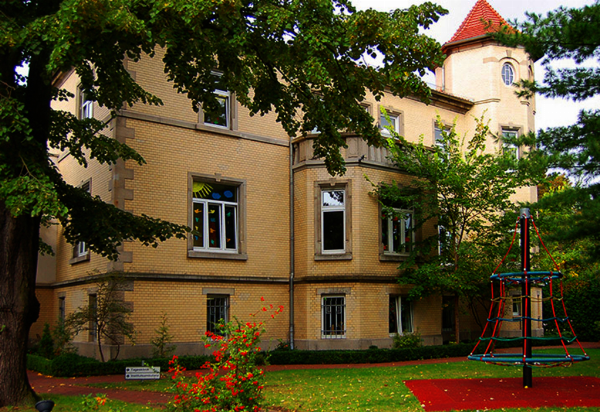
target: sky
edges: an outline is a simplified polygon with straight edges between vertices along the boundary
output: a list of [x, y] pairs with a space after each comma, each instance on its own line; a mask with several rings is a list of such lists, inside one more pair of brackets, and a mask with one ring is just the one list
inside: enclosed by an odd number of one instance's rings
[[[561, 99], [549, 99], [538, 96], [536, 100], [537, 111], [536, 118], [536, 129], [544, 129], [548, 127], [567, 126], [576, 122], [578, 113], [582, 108], [591, 109], [600, 108], [600, 96], [581, 102], [574, 102]], [[578, 8], [595, 2], [592, 0], [487, 0], [490, 5], [505, 19], [510, 21], [517, 20], [521, 21], [525, 20], [525, 12], [531, 12], [544, 15], [548, 12], [562, 6]], [[476, 2], [476, 0], [429, 0], [440, 5], [450, 12], [442, 18], [429, 29], [424, 32], [442, 44], [449, 41]], [[381, 11], [389, 11], [396, 8], [406, 8], [413, 4], [420, 4], [425, 0], [351, 0], [353, 5], [361, 10], [371, 8]], [[543, 79], [544, 70], [538, 62], [535, 66], [535, 78], [539, 81]], [[559, 67], [565, 67], [571, 64], [562, 62]], [[428, 82], [433, 82], [433, 77]], [[599, 62], [593, 62], [596, 66]]]

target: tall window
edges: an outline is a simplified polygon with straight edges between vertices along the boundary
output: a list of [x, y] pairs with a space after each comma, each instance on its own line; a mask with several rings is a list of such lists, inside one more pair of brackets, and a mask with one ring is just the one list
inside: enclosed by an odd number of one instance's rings
[[216, 99], [218, 103], [218, 107], [216, 111], [204, 111], [204, 123], [207, 125], [220, 127], [230, 129], [230, 98], [231, 96], [229, 91], [221, 90], [215, 90], [214, 94]]
[[229, 295], [207, 295], [207, 331], [220, 335], [222, 333], [217, 326], [222, 322], [229, 322]]
[[442, 332], [454, 332], [455, 326], [455, 297], [451, 296], [443, 296], [442, 301]]
[[94, 342], [98, 341], [98, 337], [97, 330], [98, 332], [97, 315], [98, 308], [97, 299], [97, 294], [90, 294], [89, 296], [88, 309], [90, 312], [92, 320], [90, 321], [89, 328], [89, 341]]
[[393, 136], [389, 129], [391, 129], [397, 133], [399, 132], [399, 122], [400, 120], [398, 115], [388, 113], [389, 121], [388, 120], [383, 113], [380, 116], [380, 127], [382, 135], [388, 137]]
[[441, 128], [439, 124], [436, 123], [434, 127], [434, 142], [436, 147], [440, 148], [442, 147], [444, 138], [443, 137], [443, 132], [450, 133], [451, 131], [451, 127], [449, 126], [443, 126], [443, 128]]
[[58, 300], [58, 314], [59, 320], [64, 320], [66, 315], [66, 308], [65, 301], [65, 297], [59, 297]]
[[[85, 241], [79, 241], [75, 244], [74, 257], [77, 258], [82, 258], [87, 256], [89, 252], [87, 245]], [[90, 183], [89, 179], [79, 187], [79, 188], [85, 192], [90, 193], [91, 188]]]
[[215, 183], [193, 182], [193, 228], [195, 232], [193, 236], [193, 244], [194, 250], [237, 253], [238, 249], [238, 186]]
[[[506, 153], [512, 154], [517, 160], [521, 157], [520, 150], [519, 146], [513, 143], [507, 142], [503, 142], [503, 151]], [[512, 140], [516, 139], [518, 136], [518, 130], [516, 129], [502, 128], [502, 134], [503, 138], [508, 138]]]
[[80, 97], [79, 118], [82, 119], [93, 118], [93, 101], [89, 99], [89, 97], [82, 91], [80, 91]]
[[321, 190], [321, 227], [322, 253], [345, 253], [346, 226], [346, 190]]
[[345, 300], [345, 296], [322, 296], [322, 338], [343, 338], [346, 334]]
[[389, 295], [389, 334], [397, 334], [401, 335], [405, 333], [413, 333], [413, 318], [412, 305], [406, 298], [399, 296]]
[[515, 76], [514, 74], [514, 70], [513, 66], [509, 63], [504, 63], [501, 70], [501, 74], [502, 80], [505, 85], [510, 86], [514, 83]]
[[414, 214], [412, 210], [396, 208], [393, 208], [393, 214], [388, 214], [384, 211], [382, 214], [382, 220], [381, 224], [382, 232], [381, 238], [384, 254], [405, 254], [410, 253], [412, 244], [414, 243]]

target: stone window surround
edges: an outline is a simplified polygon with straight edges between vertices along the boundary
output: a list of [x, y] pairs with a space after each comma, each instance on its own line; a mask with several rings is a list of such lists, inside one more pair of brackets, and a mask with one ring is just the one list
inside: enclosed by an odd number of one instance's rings
[[193, 181], [204, 181], [237, 186], [238, 192], [238, 234], [238, 248], [237, 253], [214, 251], [206, 251], [194, 250], [192, 236], [188, 236], [187, 249], [188, 258], [203, 258], [233, 260], [247, 260], [246, 235], [246, 219], [247, 213], [246, 184], [246, 180], [226, 177], [223, 177], [219, 174], [210, 175], [198, 173], [188, 172], [188, 197], [186, 206], [188, 211], [188, 226], [193, 227], [193, 214], [192, 210], [193, 200]]
[[[315, 261], [334, 260], [352, 260], [352, 201], [351, 180], [331, 180], [324, 181], [314, 181], [314, 188], [315, 213], [314, 217], [315, 225], [314, 231], [315, 247]], [[345, 190], [345, 218], [346, 230], [345, 249], [344, 253], [323, 253], [322, 249], [321, 212], [321, 194], [323, 190]]]

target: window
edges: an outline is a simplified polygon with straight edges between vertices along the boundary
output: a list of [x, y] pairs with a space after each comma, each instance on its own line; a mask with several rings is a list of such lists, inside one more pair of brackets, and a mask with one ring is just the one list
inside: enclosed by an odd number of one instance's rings
[[345, 199], [345, 190], [323, 190], [321, 193], [322, 205], [321, 210], [322, 232], [322, 253], [345, 253], [345, 222], [346, 218]]
[[[509, 142], [503, 142], [503, 151], [506, 153], [512, 154], [517, 160], [520, 159], [520, 150], [519, 146], [513, 143]], [[502, 128], [502, 134], [503, 138], [508, 138], [512, 140], [516, 139], [518, 136], [518, 129], [514, 129]]]
[[218, 105], [217, 111], [204, 111], [204, 124], [228, 129], [230, 128], [230, 114], [231, 110], [230, 105], [231, 96], [229, 91], [219, 90], [215, 90], [214, 92]]
[[193, 226], [194, 231], [193, 238], [193, 250], [203, 250], [207, 251], [237, 253], [239, 236], [238, 209], [238, 187], [226, 184], [201, 182], [194, 181], [193, 186], [193, 202], [192, 206]]
[[451, 296], [443, 296], [442, 301], [442, 332], [454, 332], [455, 326], [455, 297]]
[[219, 335], [223, 334], [217, 326], [221, 321], [225, 322], [229, 322], [229, 295], [207, 295], [207, 325], [206, 330]]
[[513, 317], [520, 317], [521, 315], [521, 303], [520, 296], [514, 296], [512, 302], [512, 311]]
[[389, 298], [389, 331], [390, 335], [409, 333], [413, 333], [413, 318], [412, 305], [405, 297], [390, 295]]
[[399, 116], [395, 114], [388, 113], [389, 123], [385, 116], [382, 112], [380, 115], [380, 124], [381, 134], [384, 136], [389, 137], [393, 136], [389, 129], [391, 129], [397, 133], [399, 133]]
[[434, 143], [436, 147], [441, 148], [443, 144], [444, 137], [443, 136], [443, 132], [448, 133], [452, 132], [451, 131], [451, 127], [445, 125], [441, 126], [444, 128], [441, 128], [437, 121], [434, 127]]
[[59, 297], [58, 300], [58, 316], [59, 320], [64, 320], [66, 316], [66, 312], [65, 297]]
[[345, 303], [345, 296], [322, 296], [322, 338], [344, 338], [346, 334]]
[[502, 67], [501, 74], [502, 80], [505, 85], [510, 86], [514, 83], [514, 78], [515, 78], [513, 66], [509, 63], [504, 63]]
[[382, 212], [382, 244], [384, 253], [399, 254], [408, 254], [411, 250], [411, 244], [414, 243], [414, 214], [412, 210], [394, 208], [392, 216]]
[[97, 316], [98, 305], [97, 302], [97, 294], [90, 294], [89, 297], [88, 310], [90, 311], [91, 319], [92, 319], [89, 324], [89, 342], [96, 342], [98, 339], [97, 329], [98, 331]]
[[450, 244], [451, 246], [452, 239], [453, 237], [451, 232], [443, 225], [439, 224], [438, 227], [438, 255], [442, 255], [447, 249]]
[[315, 260], [352, 260], [351, 249], [351, 185], [346, 181], [336, 181], [334, 182], [330, 181], [314, 182], [315, 197], [314, 219], [315, 247]]
[[82, 119], [93, 118], [93, 101], [89, 99], [89, 97], [80, 89], [79, 96], [80, 101], [79, 112], [79, 118]]
[[[90, 260], [90, 254], [87, 243], [83, 240], [79, 240], [74, 244], [72, 252], [72, 259], [70, 259], [69, 263], [72, 264]], [[80, 185], [79, 189], [87, 193], [91, 193], [91, 179], [90, 179]]]

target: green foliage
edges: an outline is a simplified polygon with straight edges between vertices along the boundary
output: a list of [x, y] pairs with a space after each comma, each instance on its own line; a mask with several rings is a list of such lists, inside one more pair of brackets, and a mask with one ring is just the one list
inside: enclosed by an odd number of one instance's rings
[[[142, 365], [142, 362], [153, 365], [155, 367], [160, 367], [163, 372], [169, 369], [169, 360], [165, 358], [144, 359], [138, 358], [133, 359], [113, 360], [106, 362], [101, 362], [95, 359], [84, 357], [75, 353], [65, 353], [50, 360], [35, 354], [31, 354], [27, 355], [27, 369], [36, 371], [45, 375], [60, 377], [91, 376], [110, 375], [123, 375], [126, 367], [137, 366]], [[206, 356], [183, 356], [178, 359], [181, 366], [189, 369], [200, 369], [210, 358]]]
[[42, 336], [38, 346], [38, 354], [48, 359], [52, 359], [54, 356], [54, 341], [50, 330], [50, 326], [47, 322], [44, 325]]
[[[170, 406], [173, 411], [191, 412], [200, 411], [208, 412], [225, 410], [230, 411], [260, 411], [264, 400], [262, 393], [264, 386], [264, 370], [258, 368], [263, 359], [261, 349], [258, 345], [265, 330], [262, 322], [250, 322], [242, 323], [237, 318], [232, 321], [226, 322], [222, 319], [218, 326], [218, 334], [207, 330], [203, 339], [206, 348], [214, 348], [213, 359], [202, 366], [210, 371], [206, 375], [196, 374], [198, 382], [191, 385], [186, 381], [183, 373], [185, 369], [180, 366], [176, 355], [169, 363], [173, 365], [168, 371], [172, 373], [173, 383], [172, 390], [175, 394], [173, 402]], [[283, 306], [276, 307], [269, 305], [274, 310], [270, 317], [274, 318], [283, 311]], [[261, 311], [268, 312], [266, 305]], [[255, 317], [260, 310], [250, 316]]]
[[476, 120], [476, 129], [471, 137], [459, 135], [454, 126], [447, 131], [440, 122], [443, 137], [433, 149], [425, 145], [422, 136], [419, 144], [412, 144], [392, 131], [393, 138], [388, 139], [388, 149], [395, 164], [413, 180], [407, 186], [401, 186], [396, 183], [373, 185], [385, 215], [393, 214], [395, 210], [389, 205], [400, 202], [415, 210], [416, 229], [436, 225], [439, 232], [425, 237], [412, 246], [410, 256], [400, 266], [399, 283], [412, 285], [409, 296], [413, 300], [430, 295], [446, 293], [465, 298], [474, 316], [486, 303], [489, 275], [501, 258], [500, 251], [507, 249], [501, 247], [514, 223], [512, 211], [517, 208], [509, 199], [518, 187], [534, 184], [543, 176], [544, 166], [531, 161], [526, 157], [517, 160], [510, 151], [492, 152], [485, 147], [492, 138], [488, 126], [483, 117]]
[[121, 343], [123, 338], [127, 338], [135, 344], [135, 335], [136, 335], [133, 324], [128, 319], [132, 311], [130, 307], [123, 301], [123, 291], [122, 293], [123, 280], [118, 277], [110, 277], [97, 284], [96, 301], [96, 306], [86, 305], [77, 309], [66, 318], [66, 328], [76, 334], [85, 331], [96, 329], [98, 349], [103, 362], [105, 361], [102, 345], [103, 340], [113, 345], [117, 345], [117, 352], [114, 359], [118, 357]]
[[150, 340], [153, 347], [153, 358], [166, 358], [170, 356], [176, 349], [176, 345], [171, 345], [174, 336], [169, 333], [169, 327], [167, 323], [167, 314], [163, 313], [161, 320], [161, 323], [157, 329], [155, 329], [156, 336]]
[[410, 333], [398, 334], [394, 336], [393, 340], [392, 349], [417, 348], [423, 346], [423, 342], [420, 334], [417, 330], [416, 332]]
[[[534, 92], [549, 97], [580, 101], [599, 95], [600, 72], [598, 68], [600, 39], [596, 26], [600, 23], [600, 4], [596, 2], [578, 9], [562, 7], [543, 16], [529, 13], [526, 21], [514, 24], [518, 30], [506, 31], [498, 35], [499, 39], [509, 45], [523, 45], [534, 60], [541, 59], [546, 72], [543, 82], [520, 81], [521, 95], [530, 95]], [[574, 240], [586, 238], [593, 242], [589, 257], [595, 260], [600, 260], [600, 233], [597, 229], [600, 224], [600, 185], [597, 178], [600, 174], [600, 148], [597, 137], [600, 132], [600, 110], [581, 110], [575, 125], [540, 130], [535, 141], [539, 149], [547, 156], [550, 166], [564, 170], [571, 179], [579, 181], [577, 185], [564, 193], [562, 197], [578, 204], [578, 213], [570, 215], [565, 229], [555, 238], [563, 240]], [[574, 62], [574, 67], [564, 67], [564, 59]], [[553, 63], [562, 60], [559, 69], [555, 68]]]
[[59, 318], [52, 332], [52, 336], [54, 341], [54, 356], [58, 356], [62, 354], [69, 353], [74, 353], [78, 350], [72, 345], [73, 335], [73, 331], [67, 327], [65, 319]]

